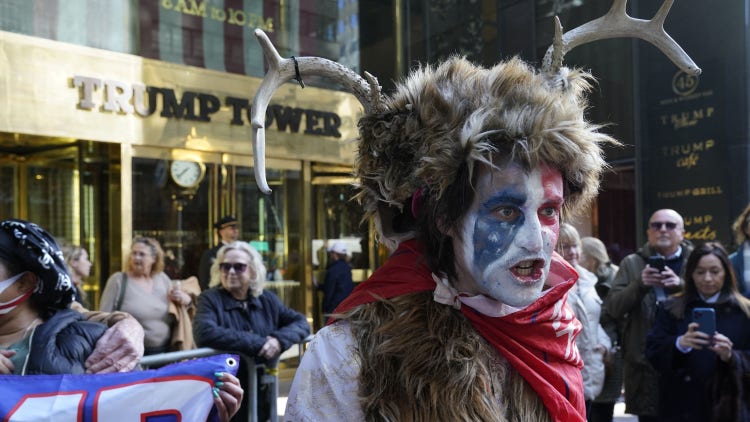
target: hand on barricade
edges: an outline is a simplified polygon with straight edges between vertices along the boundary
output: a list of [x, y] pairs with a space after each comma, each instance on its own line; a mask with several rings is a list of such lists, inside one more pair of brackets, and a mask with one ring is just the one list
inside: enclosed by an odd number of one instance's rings
[[95, 349], [85, 362], [87, 373], [97, 373], [126, 372], [132, 370], [138, 363], [144, 352], [144, 346], [143, 342], [144, 334], [142, 326], [134, 318], [130, 316], [121, 320], [107, 330], [97, 342]]

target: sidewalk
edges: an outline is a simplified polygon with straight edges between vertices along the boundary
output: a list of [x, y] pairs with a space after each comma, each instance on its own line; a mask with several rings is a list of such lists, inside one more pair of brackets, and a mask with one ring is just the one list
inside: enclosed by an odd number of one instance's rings
[[637, 422], [638, 420], [637, 416], [629, 414], [624, 413], [625, 406], [625, 402], [619, 402], [615, 404], [613, 422]]

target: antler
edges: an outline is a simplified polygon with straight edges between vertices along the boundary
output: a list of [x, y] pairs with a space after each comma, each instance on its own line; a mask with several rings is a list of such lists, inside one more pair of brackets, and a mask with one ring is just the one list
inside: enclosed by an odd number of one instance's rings
[[553, 45], [549, 47], [544, 57], [542, 69], [549, 74], [556, 74], [562, 66], [562, 59], [565, 53], [582, 44], [601, 39], [621, 37], [637, 37], [649, 42], [658, 48], [676, 65], [685, 72], [692, 75], [699, 75], [701, 70], [680, 46], [665, 32], [663, 25], [667, 15], [673, 4], [673, 0], [666, 0], [651, 20], [635, 19], [626, 14], [626, 6], [627, 0], [614, 0], [613, 4], [608, 12], [603, 16], [597, 19], [586, 23], [562, 35], [562, 28], [559, 19], [555, 17], [556, 32]]
[[269, 68], [255, 96], [251, 110], [251, 122], [253, 129], [252, 133], [256, 183], [261, 191], [267, 194], [271, 192], [266, 180], [265, 163], [265, 133], [264, 129], [266, 109], [273, 94], [279, 86], [292, 79], [296, 79], [304, 89], [300, 74], [326, 76], [340, 83], [358, 99], [363, 104], [366, 114], [382, 110], [381, 88], [375, 77], [365, 71], [365, 80], [357, 74], [339, 63], [318, 57], [300, 57], [288, 59], [282, 59], [264, 31], [256, 29], [254, 33], [262, 47]]

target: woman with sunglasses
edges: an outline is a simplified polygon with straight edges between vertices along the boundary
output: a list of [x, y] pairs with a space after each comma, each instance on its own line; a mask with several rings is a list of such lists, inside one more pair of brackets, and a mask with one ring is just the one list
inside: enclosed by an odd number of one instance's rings
[[[293, 345], [301, 342], [310, 332], [310, 327], [304, 315], [285, 306], [273, 292], [263, 290], [267, 272], [259, 252], [246, 242], [235, 241], [220, 248], [211, 269], [210, 288], [202, 293], [199, 298], [193, 327], [195, 340], [198, 346], [236, 352], [255, 359], [254, 364], [269, 364], [273, 367], [281, 353]], [[270, 403], [274, 393], [267, 384], [259, 384], [258, 389], [258, 421], [264, 421], [270, 418]], [[244, 400], [239, 415], [245, 415], [246, 404]], [[258, 370], [259, 380], [264, 373], [261, 366]], [[244, 370], [242, 361], [240, 371]]]
[[[660, 375], [660, 421], [696, 422], [713, 420], [740, 421], [750, 420], [750, 410], [746, 398], [750, 391], [743, 391], [743, 382], [750, 374], [750, 336], [750, 301], [739, 292], [729, 259], [724, 249], [719, 243], [711, 242], [693, 250], [688, 258], [685, 270], [685, 285], [683, 294], [671, 297], [657, 309], [655, 324], [647, 337], [646, 356]], [[697, 322], [699, 314], [715, 314], [714, 321]], [[698, 308], [710, 308], [709, 312]]]

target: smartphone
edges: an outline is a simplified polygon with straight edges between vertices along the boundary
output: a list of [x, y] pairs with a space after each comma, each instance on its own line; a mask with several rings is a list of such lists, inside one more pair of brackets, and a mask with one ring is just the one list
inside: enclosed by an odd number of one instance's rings
[[715, 312], [713, 308], [694, 308], [692, 312], [693, 320], [699, 324], [698, 330], [707, 334], [712, 337], [715, 334], [716, 330]]
[[648, 265], [651, 267], [656, 269], [660, 271], [660, 272], [665, 270], [666, 266], [665, 260], [663, 257], [657, 256], [652, 256], [648, 258]]

